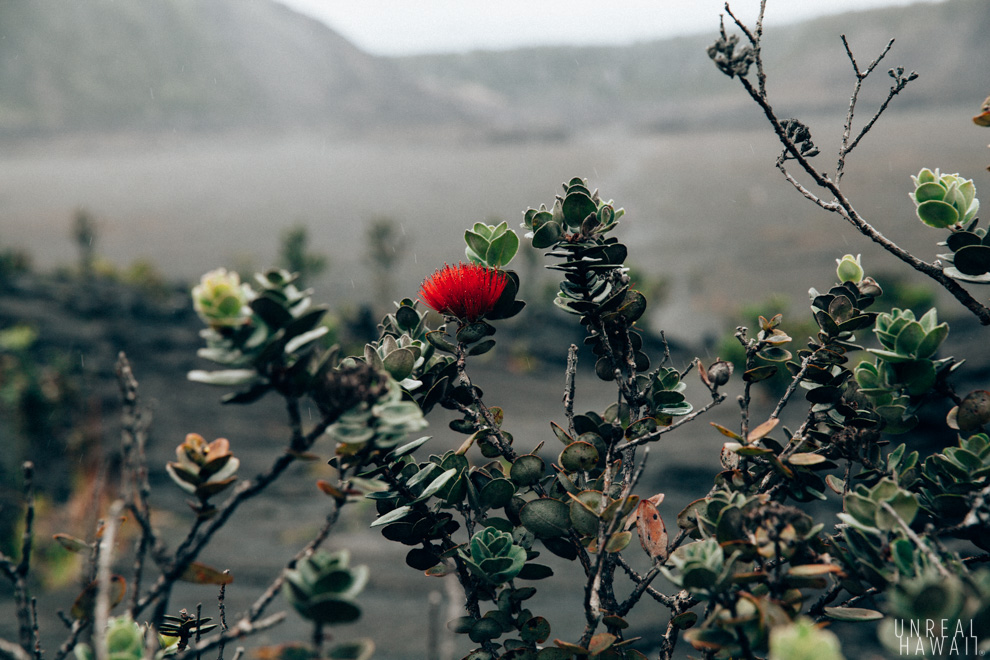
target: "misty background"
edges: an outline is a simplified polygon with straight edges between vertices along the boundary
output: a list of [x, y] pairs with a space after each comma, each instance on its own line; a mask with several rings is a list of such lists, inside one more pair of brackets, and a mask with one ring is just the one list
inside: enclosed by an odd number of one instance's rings
[[[630, 262], [698, 298], [696, 308], [704, 312], [775, 289], [800, 298], [810, 283], [829, 278], [834, 257], [862, 251], [869, 270], [893, 266], [889, 258], [792, 191], [772, 166], [778, 147], [760, 113], [735, 82], [717, 72], [704, 51], [717, 35], [718, 15], [711, 15], [709, 34], [618, 46], [563, 46], [396, 57], [369, 56], [324, 24], [270, 0], [199, 3], [180, 0], [151, 4], [84, 2], [58, 7], [36, 2], [0, 4], [0, 241], [30, 251], [37, 267], [49, 268], [72, 259], [74, 247], [66, 232], [73, 209], [83, 207], [98, 220], [101, 253], [121, 266], [147, 258], [170, 277], [192, 279], [217, 265], [266, 267], [273, 263], [280, 230], [300, 222], [309, 228], [313, 246], [329, 255], [328, 283], [332, 301], [353, 300], [369, 295], [367, 258], [357, 246], [371, 217], [389, 216], [400, 225], [409, 257], [401, 262], [401, 281], [417, 282], [437, 266], [460, 257], [462, 227], [496, 217], [517, 225], [525, 208], [551, 202], [561, 182], [580, 175], [627, 210], [623, 236], [635, 246]], [[968, 121], [990, 86], [985, 64], [990, 54], [990, 6], [984, 0], [952, 0], [844, 14], [768, 30], [764, 44], [772, 98], [781, 116], [796, 116], [809, 125], [826, 163], [838, 143], [853, 76], [838, 36], [845, 33], [862, 65], [875, 57], [892, 36], [898, 42], [863, 92], [858, 118], [865, 120], [887, 92], [886, 69], [898, 65], [921, 74], [850, 160], [847, 189], [863, 216], [923, 258], [932, 257], [932, 235], [913, 218], [908, 176], [926, 165], [979, 177], [985, 166], [985, 137]], [[777, 270], [813, 268], [805, 278], [778, 277]]]

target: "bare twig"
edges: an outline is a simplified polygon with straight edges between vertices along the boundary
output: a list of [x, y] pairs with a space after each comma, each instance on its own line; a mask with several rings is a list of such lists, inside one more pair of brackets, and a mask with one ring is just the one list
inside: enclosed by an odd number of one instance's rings
[[[929, 277], [950, 293], [984, 325], [990, 325], [990, 309], [975, 298], [955, 280], [944, 274], [940, 264], [924, 262], [894, 243], [861, 217], [849, 200], [839, 188], [838, 177], [834, 181], [814, 166], [791, 138], [769, 101], [762, 79], [755, 85], [743, 75], [738, 76], [738, 80], [745, 90], [763, 111], [767, 119], [784, 148], [784, 152], [776, 165], [801, 194], [825, 209], [837, 213], [863, 234], [915, 270]], [[895, 81], [887, 97], [874, 116], [851, 143], [844, 143], [840, 153], [843, 158], [853, 149], [872, 127], [888, 106], [891, 99], [903, 90], [908, 82], [918, 76], [913, 72], [904, 77], [903, 70], [899, 68], [890, 72]], [[832, 194], [834, 199], [828, 202], [820, 199], [805, 187], [788, 175], [783, 165], [785, 159], [795, 159], [802, 170], [812, 178], [816, 185]], [[887, 52], [886, 48], [864, 73], [857, 66], [854, 62], [857, 77], [868, 75]], [[757, 35], [750, 31], [730, 12], [737, 24], [751, 42], [757, 41]], [[759, 48], [753, 47], [759, 78], [762, 68], [762, 58]], [[851, 117], [848, 117], [849, 129], [851, 135]]]
[[849, 105], [845, 121], [837, 165], [835, 181], [839, 183], [844, 172], [845, 158], [855, 147], [863, 136], [871, 130], [873, 125], [885, 109], [887, 104], [900, 90], [895, 92], [893, 88], [881, 108], [860, 132], [856, 138], [850, 144], [851, 128], [859, 93], [863, 82], [890, 50], [894, 42], [894, 38], [890, 40], [882, 52], [871, 63], [864, 72], [860, 70], [845, 35], [840, 36], [848, 58], [853, 68], [856, 81]]
[[252, 622], [242, 619], [234, 626], [222, 634], [189, 646], [185, 652], [172, 656], [176, 660], [187, 660], [194, 655], [198, 655], [217, 648], [222, 644], [251, 635], [275, 626], [286, 618], [287, 614], [283, 612], [279, 612], [256, 622]]
[[[335, 506], [333, 510], [328, 514], [323, 525], [313, 539], [288, 562], [286, 568], [291, 569], [301, 560], [311, 555], [326, 539], [340, 515], [340, 506]], [[266, 608], [278, 593], [284, 580], [284, 571], [282, 571], [259, 598], [253, 603], [246, 617], [251, 621], [257, 620], [263, 613]]]
[[121, 500], [117, 500], [110, 506], [104, 526], [103, 536], [100, 541], [100, 554], [97, 573], [97, 591], [93, 617], [96, 634], [94, 638], [95, 653], [97, 660], [107, 660], [109, 656], [109, 650], [104, 632], [107, 628], [110, 610], [112, 564], [117, 531], [125, 503]]
[[663, 358], [661, 362], [660, 366], [664, 366], [670, 362], [671, 356], [670, 347], [664, 332], [661, 328], [659, 331], [659, 336], [661, 343], [663, 347]]
[[673, 431], [693, 421], [724, 401], [726, 397], [724, 394], [718, 393], [713, 395], [713, 400], [701, 408], [683, 417], [676, 423], [666, 427], [662, 427], [644, 435], [621, 444], [614, 448], [618, 451], [623, 451], [627, 449], [646, 444], [657, 440], [663, 435]]
[[122, 398], [121, 425], [121, 442], [123, 462], [123, 497], [127, 507], [141, 528], [141, 534], [137, 540], [128, 609], [134, 616], [140, 594], [145, 562], [149, 550], [157, 564], [164, 569], [168, 562], [166, 545], [156, 534], [151, 523], [151, 514], [148, 502], [151, 490], [149, 481], [145, 449], [151, 415], [139, 405], [138, 384], [125, 353], [119, 352], [115, 370]]
[[777, 419], [798, 386], [803, 380], [808, 368], [811, 363], [814, 354], [805, 357], [802, 361], [799, 371], [795, 374], [784, 393], [779, 400], [770, 416], [771, 419]]
[[172, 585], [210, 541], [213, 536], [227, 521], [241, 504], [262, 492], [273, 482], [297, 459], [299, 452], [307, 450], [325, 431], [336, 419], [338, 415], [329, 415], [322, 418], [316, 426], [297, 440], [294, 435], [293, 445], [298, 447], [279, 456], [267, 471], [256, 475], [254, 479], [240, 482], [225, 502], [217, 507], [216, 513], [205, 526], [201, 526], [182, 552], [177, 551], [174, 559], [169, 569], [163, 573], [136, 606], [135, 613], [139, 613], [152, 602], [160, 598], [165, 601], [165, 597]]
[[571, 344], [568, 349], [566, 373], [565, 376], [565, 391], [563, 400], [565, 411], [565, 415], [568, 421], [568, 431], [572, 437], [575, 435], [574, 424], [574, 409], [575, 381], [577, 366], [577, 356], [578, 348], [575, 344]]
[[9, 658], [12, 660], [32, 660], [32, 656], [19, 645], [5, 639], [0, 638], [0, 658]]
[[[64, 660], [74, 649], [82, 632], [88, 627], [89, 619], [77, 619], [70, 622], [69, 629], [69, 634], [65, 641], [61, 644], [54, 657], [54, 660]], [[61, 611], [59, 614], [63, 614]]]
[[33, 482], [34, 466], [32, 462], [27, 461], [22, 464], [24, 479], [22, 490], [25, 510], [24, 527], [22, 534], [20, 559], [16, 564], [8, 557], [0, 555], [0, 569], [13, 584], [16, 606], [16, 616], [18, 621], [20, 646], [26, 653], [31, 654], [38, 643], [37, 630], [33, 627], [31, 613], [31, 597], [27, 579], [30, 571], [33, 542], [35, 509], [34, 504], [34, 486]]
[[[221, 635], [229, 630], [226, 619], [225, 602], [225, 593], [226, 583], [221, 583], [218, 596], [218, 606]], [[223, 656], [226, 640], [222, 640], [218, 647], [218, 655], [217, 660], [223, 660]], [[225, 570], [223, 575], [229, 575], [229, 570]]]
[[888, 502], [884, 501], [880, 505], [886, 512], [892, 516], [915, 546], [929, 557], [933, 564], [944, 577], [949, 578], [951, 574], [942, 562], [937, 553], [930, 547], [913, 531], [907, 523]]

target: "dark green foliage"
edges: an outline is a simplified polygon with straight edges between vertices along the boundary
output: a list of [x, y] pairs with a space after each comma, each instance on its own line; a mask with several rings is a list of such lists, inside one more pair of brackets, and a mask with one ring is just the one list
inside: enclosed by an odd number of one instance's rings
[[361, 610], [354, 602], [355, 597], [363, 590], [368, 578], [368, 568], [364, 566], [349, 567], [349, 553], [345, 551], [331, 553], [321, 550], [301, 560], [296, 567], [285, 572], [282, 592], [287, 601], [304, 617], [319, 624], [340, 624], [352, 622], [360, 617]]

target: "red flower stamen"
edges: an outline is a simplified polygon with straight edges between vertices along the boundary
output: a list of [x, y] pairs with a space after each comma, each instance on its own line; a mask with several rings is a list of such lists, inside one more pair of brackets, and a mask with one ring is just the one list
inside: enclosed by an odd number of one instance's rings
[[455, 266], [446, 265], [424, 281], [420, 291], [420, 297], [425, 304], [439, 313], [454, 316], [463, 321], [473, 322], [490, 313], [507, 285], [507, 276], [500, 271], [474, 263], [466, 264], [460, 263]]

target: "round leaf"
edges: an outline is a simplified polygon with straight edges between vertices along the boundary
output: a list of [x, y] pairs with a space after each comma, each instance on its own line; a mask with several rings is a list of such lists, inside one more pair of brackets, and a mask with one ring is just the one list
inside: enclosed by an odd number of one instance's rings
[[501, 508], [508, 504], [515, 493], [515, 488], [508, 479], [498, 478], [489, 482], [481, 489], [480, 496], [480, 501], [483, 506], [489, 508]]
[[933, 199], [920, 203], [917, 209], [917, 216], [927, 225], [937, 228], [946, 228], [958, 222], [959, 220], [959, 213], [952, 205], [942, 201]]
[[537, 482], [544, 475], [545, 469], [545, 464], [541, 458], [532, 454], [526, 454], [518, 457], [511, 466], [509, 475], [512, 481], [521, 486], [527, 486]]
[[965, 275], [979, 275], [990, 272], [990, 246], [984, 245], [971, 245], [962, 248], [955, 253], [954, 262], [955, 268]]
[[981, 240], [980, 236], [973, 232], [967, 231], [958, 231], [951, 234], [946, 240], [946, 244], [953, 253], [964, 247], [972, 245], [981, 245]]
[[533, 247], [539, 249], [543, 249], [551, 247], [557, 243], [563, 237], [563, 229], [559, 223], [552, 221], [548, 221], [537, 229], [534, 233], [533, 238]]
[[990, 422], [990, 392], [983, 390], [977, 390], [969, 393], [958, 407], [956, 415], [956, 423], [959, 430], [966, 432], [973, 431]]
[[547, 640], [551, 631], [550, 623], [543, 617], [537, 616], [531, 618], [525, 622], [520, 630], [520, 637], [525, 641], [531, 643], [541, 644]]
[[915, 199], [919, 204], [930, 200], [941, 200], [944, 198], [946, 191], [939, 183], [933, 182], [920, 184], [915, 191]]
[[576, 191], [568, 193], [563, 201], [562, 208], [565, 220], [568, 226], [574, 228], [579, 227], [584, 219], [591, 214], [595, 214], [597, 210], [597, 206], [588, 194], [583, 192]]
[[568, 506], [561, 501], [550, 498], [541, 498], [529, 502], [523, 506], [519, 513], [519, 517], [523, 526], [539, 538], [551, 538], [565, 535], [571, 526]]
[[592, 444], [582, 441], [576, 441], [564, 448], [559, 457], [561, 465], [564, 469], [570, 472], [583, 472], [591, 470], [595, 468], [599, 459], [599, 454], [596, 448]]

